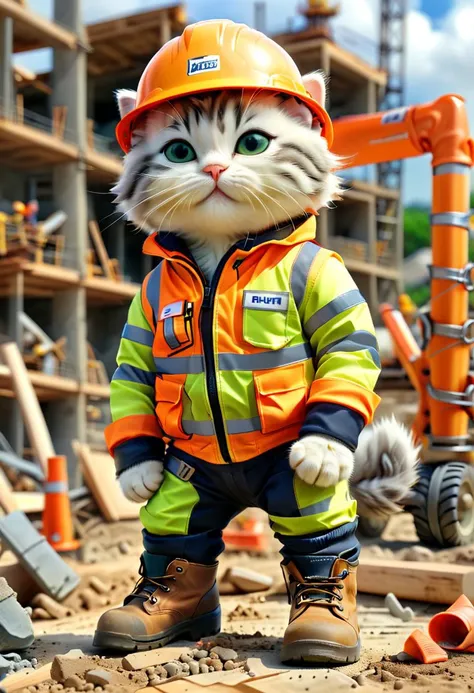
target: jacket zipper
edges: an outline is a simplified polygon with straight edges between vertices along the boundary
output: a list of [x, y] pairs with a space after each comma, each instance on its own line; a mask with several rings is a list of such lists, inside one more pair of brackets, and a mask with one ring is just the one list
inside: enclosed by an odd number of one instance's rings
[[213, 317], [217, 285], [226, 263], [235, 250], [232, 246], [222, 258], [214, 274], [210, 285], [204, 282], [204, 297], [201, 312], [201, 333], [205, 363], [206, 381], [208, 396], [215, 428], [216, 437], [221, 455], [226, 463], [231, 464], [232, 460], [228, 446], [224, 421], [218, 395], [216, 372], [216, 362], [213, 339]]

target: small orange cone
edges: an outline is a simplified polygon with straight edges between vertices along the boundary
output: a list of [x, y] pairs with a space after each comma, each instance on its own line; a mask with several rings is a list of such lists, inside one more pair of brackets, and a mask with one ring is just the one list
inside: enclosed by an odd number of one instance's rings
[[74, 551], [79, 548], [80, 542], [74, 539], [74, 532], [68, 490], [67, 461], [65, 456], [56, 456], [48, 458], [48, 479], [45, 485], [45, 503], [43, 515], [43, 534], [51, 546], [58, 552]]
[[406, 641], [403, 650], [407, 654], [413, 658], [426, 664], [430, 664], [439, 662], [448, 661], [448, 654], [435, 642], [427, 635], [417, 628], [410, 635]]
[[429, 623], [428, 628], [431, 638], [445, 649], [457, 651], [474, 652], [474, 606], [471, 602], [465, 595], [461, 595], [446, 611], [433, 616]]

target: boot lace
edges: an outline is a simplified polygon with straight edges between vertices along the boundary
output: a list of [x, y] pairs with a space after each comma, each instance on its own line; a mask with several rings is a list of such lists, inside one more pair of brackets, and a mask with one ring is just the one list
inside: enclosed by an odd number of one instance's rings
[[333, 604], [334, 601], [340, 602], [344, 599], [341, 593], [344, 588], [343, 580], [350, 574], [347, 570], [343, 570], [341, 574], [327, 578], [316, 578], [311, 580], [311, 582], [302, 583], [295, 581], [292, 586], [289, 585], [286, 576], [285, 578], [288, 594], [289, 603], [291, 603], [291, 593], [293, 592], [296, 606], [299, 607], [304, 603], [327, 602], [331, 605], [336, 607], [340, 612], [345, 609], [339, 604]]
[[[150, 599], [151, 603], [156, 603], [157, 598], [152, 595], [158, 589], [165, 593], [169, 593], [171, 589], [170, 586], [162, 582], [168, 580], [176, 581], [176, 576], [168, 574], [155, 578], [148, 577], [144, 573], [144, 565], [142, 561], [141, 563], [139, 571], [140, 578], [136, 583], [131, 596], [137, 598]], [[176, 572], [182, 572], [179, 566]]]

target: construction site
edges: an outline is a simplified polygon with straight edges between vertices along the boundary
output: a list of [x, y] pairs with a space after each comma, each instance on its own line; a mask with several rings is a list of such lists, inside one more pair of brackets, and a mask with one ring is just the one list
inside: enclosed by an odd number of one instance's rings
[[[86, 25], [81, 0], [54, 0], [52, 19], [35, 13], [26, 0], [0, 0], [0, 591], [0, 692], [71, 693], [77, 691], [198, 693], [202, 689], [222, 692], [385, 691], [466, 693], [474, 689], [474, 447], [469, 427], [473, 418], [472, 327], [467, 299], [474, 283], [469, 258], [469, 177], [474, 155], [464, 103], [452, 93], [428, 104], [407, 105], [405, 83], [406, 0], [381, 0], [373, 60], [361, 56], [349, 39], [339, 43], [332, 26], [340, 6], [328, 0], [302, 0], [296, 28], [270, 36], [293, 58], [301, 74], [322, 70], [329, 79], [327, 110], [334, 124], [334, 153], [350, 161], [342, 171], [342, 198], [317, 214], [317, 243], [340, 254], [370, 309], [380, 349], [382, 371], [375, 390], [381, 399], [374, 422], [393, 415], [412, 431], [420, 453], [416, 482], [389, 518], [359, 511], [358, 537], [362, 546], [357, 572], [357, 606], [362, 646], [360, 660], [335, 667], [281, 664], [279, 655], [288, 621], [290, 597], [280, 569], [280, 546], [263, 511], [253, 508], [235, 517], [224, 531], [225, 552], [220, 556], [217, 578], [222, 610], [221, 631], [200, 639], [174, 641], [161, 647], [134, 647], [128, 654], [94, 648], [93, 635], [104, 610], [119, 606], [135, 587], [142, 548], [140, 506], [123, 496], [104, 434], [111, 422], [110, 395], [119, 342], [132, 299], [159, 258], [142, 254], [144, 236], [116, 210], [111, 190], [123, 172], [123, 154], [113, 134], [119, 118], [115, 90], [134, 89], [154, 53], [200, 17], [190, 17], [184, 4], [166, 5]], [[432, 231], [431, 307], [420, 313], [404, 293], [403, 160], [426, 154], [426, 169], [433, 172]], [[52, 71], [37, 74], [22, 65], [23, 54], [51, 48]], [[272, 2], [254, 2], [254, 28], [266, 33]]]

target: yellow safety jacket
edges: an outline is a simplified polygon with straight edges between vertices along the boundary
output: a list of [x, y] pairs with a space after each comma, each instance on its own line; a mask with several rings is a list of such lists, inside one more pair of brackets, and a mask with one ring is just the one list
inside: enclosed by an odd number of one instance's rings
[[139, 294], [133, 300], [122, 336], [111, 391], [112, 424], [106, 430], [107, 443], [119, 471], [145, 460], [161, 458], [167, 443], [184, 459], [198, 458], [217, 464], [246, 461], [312, 432], [335, 438], [354, 450], [361, 428], [371, 420], [379, 399], [373, 392], [380, 366], [373, 324], [366, 302], [337, 254], [316, 245], [314, 216], [292, 225], [248, 237], [235, 244], [223, 257], [209, 285], [181, 239], [173, 234], [152, 235], [144, 243], [144, 252], [161, 258], [158, 265], [146, 278]]

